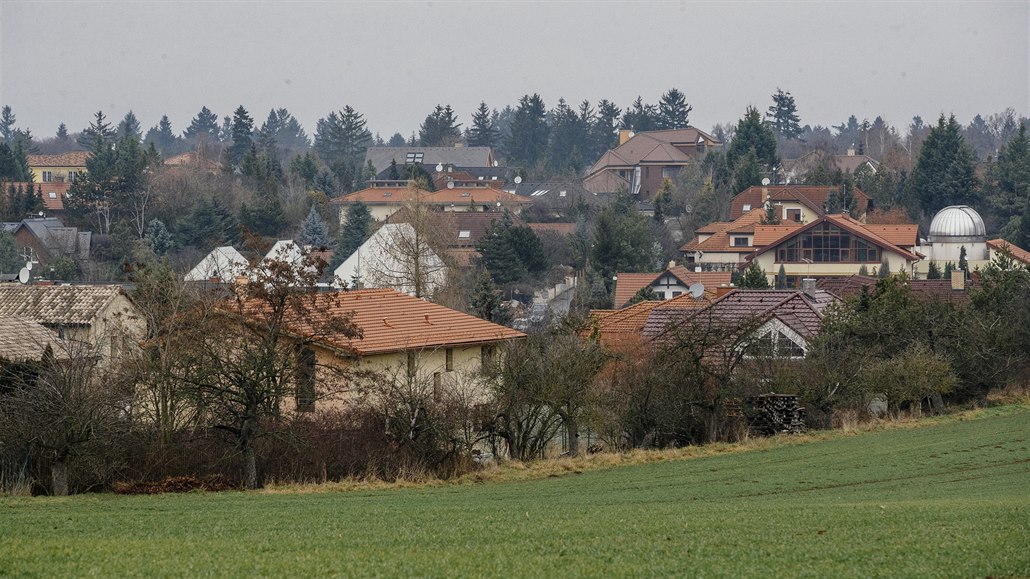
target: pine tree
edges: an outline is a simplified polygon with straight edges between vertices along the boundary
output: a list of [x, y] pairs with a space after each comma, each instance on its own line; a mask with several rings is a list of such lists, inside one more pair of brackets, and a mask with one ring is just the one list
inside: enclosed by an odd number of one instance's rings
[[218, 116], [204, 105], [197, 115], [192, 119], [190, 124], [183, 133], [183, 137], [190, 141], [204, 140], [211, 143], [217, 142], [219, 134], [218, 120]]
[[334, 270], [356, 251], [371, 235], [372, 221], [372, 216], [367, 206], [360, 202], [348, 206], [345, 223], [341, 225], [339, 234], [334, 249], [333, 259], [330, 267]]
[[0, 111], [0, 141], [6, 144], [10, 144], [14, 137], [14, 128], [16, 121], [16, 117], [12, 111], [12, 108], [8, 105], [4, 105]]
[[781, 264], [778, 271], [775, 281], [776, 281], [776, 289], [787, 289], [788, 284], [786, 271], [785, 270], [785, 266]]
[[885, 256], [882, 261], [879, 268], [877, 273], [878, 277], [882, 279], [890, 276], [891, 272], [889, 262], [886, 256]]
[[928, 280], [934, 280], [941, 279], [942, 275], [941, 269], [938, 265], [936, 261], [930, 261], [928, 266], [927, 277]]
[[511, 322], [511, 313], [502, 305], [501, 294], [488, 273], [481, 274], [472, 289], [469, 300], [471, 313], [479, 318], [503, 325]]
[[932, 129], [921, 149], [917, 163], [908, 180], [908, 186], [911, 197], [919, 203], [922, 210], [929, 215], [933, 215], [945, 206], [956, 205], [975, 205], [978, 199], [979, 182], [976, 174], [972, 150], [963, 139], [960, 126], [953, 115], [947, 121], [942, 114], [936, 127]]
[[156, 255], [160, 256], [165, 254], [173, 248], [174, 242], [170, 232], [161, 220], [153, 219], [148, 223], [144, 240], [146, 244]]
[[789, 93], [777, 88], [777, 92], [772, 95], [773, 103], [769, 108], [765, 116], [770, 123], [774, 132], [781, 137], [787, 139], [798, 139], [803, 132], [801, 126], [794, 97]]
[[672, 88], [661, 97], [659, 104], [659, 113], [658, 120], [660, 128], [665, 129], [679, 129], [688, 127], [688, 117], [693, 108], [685, 101], [685, 95], [676, 88]]
[[307, 216], [301, 224], [301, 228], [296, 240], [301, 246], [308, 246], [319, 250], [328, 248], [330, 244], [328, 228], [318, 212], [316, 206], [312, 205]]
[[117, 131], [118, 138], [132, 137], [138, 140], [142, 138], [140, 123], [131, 109], [124, 117], [118, 126]]
[[485, 102], [481, 102], [477, 110], [473, 113], [471, 126], [467, 129], [465, 137], [468, 146], [473, 147], [479, 146], [494, 147], [498, 144], [499, 134], [497, 128], [492, 121], [491, 112]]
[[102, 141], [111, 142], [116, 135], [116, 131], [107, 120], [102, 111], [97, 111], [94, 116], [94, 121], [78, 135], [77, 142], [81, 147], [91, 151], [95, 149], [98, 145], [98, 141]]
[[769, 289], [770, 286], [765, 273], [758, 264], [757, 261], [752, 260], [750, 264], [745, 270], [739, 284], [741, 288], [758, 289]]
[[253, 137], [253, 119], [242, 105], [235, 110], [231, 126], [231, 135], [232, 143], [226, 153], [227, 168], [232, 171], [239, 169], [241, 165], [243, 158], [254, 146]]

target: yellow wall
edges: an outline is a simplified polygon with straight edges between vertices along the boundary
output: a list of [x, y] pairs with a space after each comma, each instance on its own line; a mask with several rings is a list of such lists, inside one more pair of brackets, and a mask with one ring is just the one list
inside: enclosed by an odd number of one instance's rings
[[[783, 263], [787, 276], [819, 277], [857, 275], [863, 263]], [[775, 261], [775, 249], [773, 248], [756, 257], [759, 266], [766, 273], [769, 280], [773, 282], [781, 264]], [[911, 275], [911, 269], [904, 257], [891, 252], [884, 252], [889, 264], [891, 273], [906, 271]], [[874, 262], [865, 264], [870, 275], [874, 268], [880, 268], [881, 262]]]
[[68, 182], [68, 172], [77, 172], [86, 173], [86, 166], [44, 167], [35, 167], [29, 166], [33, 174], [33, 183], [43, 183], [43, 172], [48, 171], [52, 172], [53, 177], [52, 182], [60, 180]]

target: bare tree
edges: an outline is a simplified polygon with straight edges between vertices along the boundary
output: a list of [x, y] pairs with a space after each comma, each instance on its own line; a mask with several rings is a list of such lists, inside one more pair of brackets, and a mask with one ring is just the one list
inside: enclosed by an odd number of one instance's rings
[[448, 217], [444, 212], [436, 210], [418, 195], [421, 190], [415, 189], [416, 193], [381, 231], [373, 237], [373, 248], [361, 266], [371, 285], [378, 287], [391, 287], [421, 298], [429, 298], [445, 281], [447, 268], [442, 257], [447, 246], [447, 234], [451, 230]]

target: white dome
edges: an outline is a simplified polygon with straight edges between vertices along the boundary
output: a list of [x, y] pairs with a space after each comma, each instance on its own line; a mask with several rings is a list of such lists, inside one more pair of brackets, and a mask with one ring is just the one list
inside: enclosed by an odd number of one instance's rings
[[980, 215], [971, 207], [963, 205], [945, 207], [935, 215], [931, 223], [929, 231], [929, 238], [931, 242], [962, 241], [983, 241], [986, 237], [986, 231], [984, 223]]

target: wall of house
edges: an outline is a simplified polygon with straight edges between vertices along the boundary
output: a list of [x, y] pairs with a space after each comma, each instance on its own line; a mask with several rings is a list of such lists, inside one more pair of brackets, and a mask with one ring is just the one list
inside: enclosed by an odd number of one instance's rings
[[[383, 204], [377, 205], [368, 204], [367, 206], [372, 217], [376, 221], [384, 221], [401, 208], [401, 205], [387, 205]], [[346, 225], [347, 219], [348, 205], [339, 205], [339, 217], [340, 225]]]
[[[24, 253], [24, 248], [32, 248], [32, 257], [42, 265], [49, 263], [51, 256], [44, 244], [32, 234], [28, 227], [22, 226], [14, 236], [16, 245], [19, 249], [19, 253]], [[34, 272], [38, 277], [40, 272]]]
[[[863, 263], [783, 263], [787, 276], [818, 277], [828, 277], [854, 275], [858, 273]], [[775, 260], [775, 249], [764, 252], [755, 258], [759, 265], [766, 274], [772, 284], [781, 264]], [[890, 252], [883, 252], [887, 259], [892, 273], [897, 273], [901, 271], [912, 273], [909, 263], [903, 256]], [[882, 262], [877, 262], [864, 264], [871, 275], [873, 268], [879, 268]]]
[[86, 167], [82, 166], [42, 167], [30, 167], [33, 174], [33, 183], [44, 183], [44, 172], [50, 172], [51, 176], [50, 181], [70, 181], [74, 178], [69, 178], [69, 173], [82, 173], [86, 172]]

